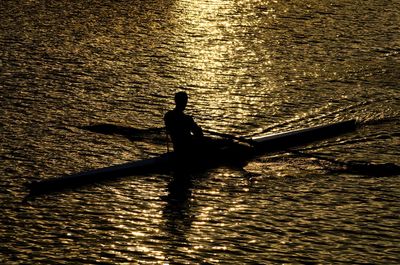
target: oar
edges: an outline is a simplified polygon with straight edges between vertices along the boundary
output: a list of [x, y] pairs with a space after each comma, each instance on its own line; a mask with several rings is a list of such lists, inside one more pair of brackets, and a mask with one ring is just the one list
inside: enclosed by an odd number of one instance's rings
[[374, 163], [363, 161], [341, 161], [328, 157], [315, 154], [311, 154], [307, 153], [297, 150], [289, 150], [287, 151], [296, 155], [305, 157], [314, 158], [332, 163], [340, 166], [346, 169], [338, 170], [333, 171], [339, 172], [343, 171], [346, 172], [357, 173], [365, 175], [374, 176], [385, 176], [400, 175], [400, 166], [393, 163]]
[[233, 140], [237, 140], [235, 141], [246, 143], [252, 145], [253, 145], [256, 143], [252, 140], [244, 137], [238, 136], [236, 136], [229, 134], [222, 133], [210, 130], [203, 130], [203, 132], [204, 132], [211, 135], [217, 136], [228, 139]]
[[78, 127], [85, 130], [87, 130], [98, 133], [107, 134], [117, 134], [125, 136], [132, 136], [139, 135], [152, 134], [161, 132], [164, 128], [165, 127], [157, 127], [145, 129], [141, 129], [130, 127], [120, 125], [101, 123], [103, 124], [98, 124], [83, 126]]
[[[400, 175], [400, 166], [393, 163], [386, 163], [380, 164], [363, 161], [341, 161], [331, 158], [324, 156], [319, 155], [306, 153], [299, 150], [289, 149], [285, 152], [288, 152], [300, 156], [312, 158], [329, 162], [340, 166], [345, 169], [335, 171], [342, 171], [367, 175], [374, 176], [383, 176]], [[235, 140], [249, 144], [253, 146], [257, 144], [253, 140], [228, 134], [221, 133], [213, 131], [205, 130], [203, 131], [207, 133], [229, 139]]]
[[94, 125], [81, 126], [78, 128], [85, 130], [93, 132], [98, 133], [109, 135], [119, 135], [125, 137], [131, 141], [140, 140], [153, 140], [158, 142], [165, 139], [164, 135], [161, 136], [161, 132], [166, 128], [162, 127], [158, 127], [143, 129], [134, 128], [120, 125], [110, 124], [92, 124]]
[[[149, 138], [151, 134], [151, 136], [159, 135], [163, 131], [165, 130], [165, 127], [158, 127], [143, 129], [112, 124], [107, 124], [104, 123], [100, 124], [96, 124], [78, 127], [81, 129], [86, 130], [93, 132], [110, 135], [120, 135], [125, 137], [131, 140], [139, 140], [143, 138]], [[210, 130], [203, 130], [203, 132], [212, 135], [233, 140], [236, 140], [240, 142], [244, 142], [250, 144], [254, 143], [252, 140], [242, 137], [218, 132]]]

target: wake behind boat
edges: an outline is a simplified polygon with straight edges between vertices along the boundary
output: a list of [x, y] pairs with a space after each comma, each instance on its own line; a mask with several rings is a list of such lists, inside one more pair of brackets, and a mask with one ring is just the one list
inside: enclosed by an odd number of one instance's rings
[[228, 141], [224, 144], [219, 144], [185, 158], [184, 161], [173, 152], [166, 153], [156, 157], [98, 169], [33, 182], [28, 184], [30, 191], [30, 195], [33, 196], [41, 194], [98, 182], [106, 180], [110, 180], [127, 176], [158, 173], [166, 173], [183, 169], [184, 172], [189, 172], [195, 170], [211, 168], [226, 164], [239, 163], [244, 163], [253, 157], [259, 155], [283, 150], [315, 141], [349, 132], [355, 130], [356, 126], [356, 120], [350, 120], [330, 124], [318, 126], [281, 133], [262, 136], [243, 140], [243, 138], [237, 137], [231, 138], [239, 140], [243, 143], [235, 141]]

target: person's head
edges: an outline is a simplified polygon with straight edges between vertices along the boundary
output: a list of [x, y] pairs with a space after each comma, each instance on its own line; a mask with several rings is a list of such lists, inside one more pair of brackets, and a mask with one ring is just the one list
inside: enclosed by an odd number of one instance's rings
[[186, 92], [182, 91], [181, 92], [177, 92], [175, 95], [175, 99], [176, 109], [183, 111], [186, 107], [188, 100], [188, 96]]

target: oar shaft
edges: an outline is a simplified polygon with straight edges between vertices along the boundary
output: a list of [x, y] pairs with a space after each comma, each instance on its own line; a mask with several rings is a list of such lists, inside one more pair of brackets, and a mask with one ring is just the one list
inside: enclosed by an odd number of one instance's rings
[[337, 159], [330, 158], [323, 156], [315, 154], [311, 154], [307, 153], [297, 150], [287, 150], [287, 151], [296, 155], [306, 157], [313, 158], [326, 161], [329, 162], [343, 166], [348, 166], [348, 164], [344, 162], [336, 160]]
[[217, 136], [233, 140], [238, 140], [236, 141], [243, 142], [249, 144], [254, 145], [254, 141], [253, 140], [238, 136], [236, 136], [228, 134], [218, 132], [214, 131], [207, 130], [203, 130], [203, 132], [208, 133], [208, 134]]

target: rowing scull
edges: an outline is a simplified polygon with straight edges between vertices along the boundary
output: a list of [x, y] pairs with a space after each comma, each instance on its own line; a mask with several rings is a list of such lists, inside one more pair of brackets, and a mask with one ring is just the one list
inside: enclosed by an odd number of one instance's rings
[[[198, 155], [190, 162], [190, 167], [197, 168], [208, 168], [217, 166], [236, 157], [240, 156], [243, 160], [249, 159], [251, 156], [284, 150], [288, 148], [300, 145], [345, 133], [356, 129], [356, 120], [349, 120], [340, 122], [281, 133], [250, 138], [246, 143], [252, 143], [251, 148], [247, 145], [236, 143], [217, 150], [211, 150], [206, 154]], [[34, 195], [78, 186], [127, 176], [142, 174], [150, 174], [160, 172], [167, 172], [176, 169], [177, 165], [181, 166], [175, 154], [172, 151], [153, 158], [135, 161], [123, 164], [67, 175], [42, 180], [29, 183], [30, 194]]]

